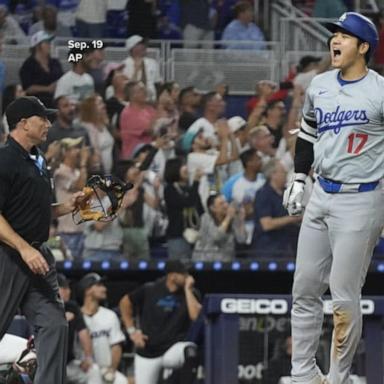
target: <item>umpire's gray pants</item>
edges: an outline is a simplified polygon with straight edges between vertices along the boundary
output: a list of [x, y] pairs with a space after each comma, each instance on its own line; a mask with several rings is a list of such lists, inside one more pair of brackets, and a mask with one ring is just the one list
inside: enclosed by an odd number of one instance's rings
[[38, 366], [35, 378], [34, 384], [64, 384], [67, 354], [67, 324], [64, 312], [64, 307], [59, 295], [55, 262], [53, 256], [47, 247], [42, 246], [40, 250], [46, 259], [50, 267], [48, 274], [42, 278], [32, 274], [21, 259], [18, 253], [10, 248], [0, 245], [0, 339], [4, 336], [18, 308], [21, 308], [22, 312], [34, 327]]
[[381, 233], [384, 221], [384, 194], [381, 184], [376, 190], [368, 192], [331, 194], [324, 192], [317, 181], [305, 212], [299, 237], [296, 267], [293, 286], [292, 325], [293, 348], [292, 355], [292, 383], [309, 383], [318, 375], [315, 358], [323, 323], [323, 305], [321, 297], [329, 286], [332, 297], [334, 327], [328, 380], [330, 384], [349, 384], [349, 375], [352, 362], [362, 332], [362, 317], [360, 309], [360, 297], [373, 250]]

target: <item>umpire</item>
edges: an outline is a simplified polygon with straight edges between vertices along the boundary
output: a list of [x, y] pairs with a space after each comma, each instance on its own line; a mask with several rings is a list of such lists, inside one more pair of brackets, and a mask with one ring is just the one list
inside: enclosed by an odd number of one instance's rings
[[56, 269], [53, 255], [44, 243], [48, 239], [51, 216], [59, 216], [72, 212], [83, 195], [81, 192], [73, 194], [70, 200], [64, 203], [52, 205], [52, 186], [45, 159], [37, 146], [46, 140], [50, 123], [49, 118], [55, 114], [55, 110], [48, 109], [35, 97], [21, 97], [12, 102], [6, 109], [6, 116], [9, 125], [10, 133], [5, 144], [0, 147], [0, 293], [0, 338], [1, 340], [19, 307], [35, 330], [38, 366], [34, 384], [61, 384], [65, 382], [65, 369], [67, 353], [67, 323], [65, 318], [63, 304], [59, 296]]

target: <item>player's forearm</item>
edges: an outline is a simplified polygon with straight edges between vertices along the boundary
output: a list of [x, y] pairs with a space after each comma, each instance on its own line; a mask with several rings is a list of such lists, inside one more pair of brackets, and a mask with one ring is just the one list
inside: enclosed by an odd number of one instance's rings
[[125, 328], [135, 327], [133, 316], [132, 304], [130, 300], [128, 295], [125, 295], [120, 301], [119, 306], [119, 310], [120, 308], [121, 315]]
[[86, 358], [91, 358], [93, 357], [93, 353], [92, 342], [88, 329], [83, 329], [78, 333], [79, 339], [80, 344]]
[[30, 247], [30, 245], [19, 235], [15, 232], [3, 215], [0, 215], [0, 241], [15, 249], [20, 252], [25, 248]]
[[72, 208], [66, 203], [57, 203], [51, 205], [52, 209], [52, 213], [54, 218], [56, 218], [62, 216], [63, 216], [72, 212]]
[[189, 316], [192, 321], [195, 321], [198, 317], [200, 313], [202, 307], [201, 305], [196, 298], [192, 290], [193, 289], [186, 288], [185, 291], [186, 300], [188, 311]]
[[121, 360], [122, 356], [122, 348], [120, 344], [116, 344], [111, 347], [111, 353], [112, 357], [111, 366], [114, 370], [117, 370]]
[[308, 175], [310, 171], [314, 159], [313, 144], [310, 142], [303, 139], [299, 137], [296, 142], [295, 153], [294, 163], [295, 167], [295, 173], [302, 173]]

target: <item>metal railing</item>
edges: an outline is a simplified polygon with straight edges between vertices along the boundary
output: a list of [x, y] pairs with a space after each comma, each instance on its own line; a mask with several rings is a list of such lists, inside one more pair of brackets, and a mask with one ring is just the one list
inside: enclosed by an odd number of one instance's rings
[[[214, 86], [220, 83], [228, 83], [231, 94], [238, 95], [250, 95], [254, 93], [254, 86], [259, 80], [270, 79], [276, 81], [280, 79], [281, 70], [280, 66], [281, 56], [280, 44], [276, 42], [267, 42], [263, 43], [242, 41], [203, 41], [195, 42], [200, 48], [185, 48], [182, 41], [155, 40], [150, 41], [146, 56], [153, 58], [159, 63], [161, 75], [165, 81], [178, 81], [182, 87], [192, 85], [204, 92], [212, 90]], [[5, 44], [1, 56], [7, 68], [6, 84], [19, 83], [19, 70], [23, 62], [30, 54], [30, 46], [22, 45], [11, 45]], [[111, 39], [105, 41], [105, 60], [110, 61], [121, 62], [129, 55], [125, 47], [125, 40]], [[52, 47], [52, 56], [59, 59], [65, 72], [72, 67], [67, 59], [68, 55], [68, 39], [56, 39]]]

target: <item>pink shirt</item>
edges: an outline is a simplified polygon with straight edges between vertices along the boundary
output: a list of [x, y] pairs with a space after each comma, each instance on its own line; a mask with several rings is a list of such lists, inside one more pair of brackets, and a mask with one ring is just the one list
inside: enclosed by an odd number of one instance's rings
[[143, 108], [137, 108], [139, 107], [129, 105], [124, 108], [120, 117], [120, 130], [122, 142], [122, 146], [121, 159], [127, 159], [131, 157], [133, 149], [140, 143], [150, 143], [152, 139], [151, 131], [152, 125], [156, 115], [156, 110], [150, 106], [146, 106]]

